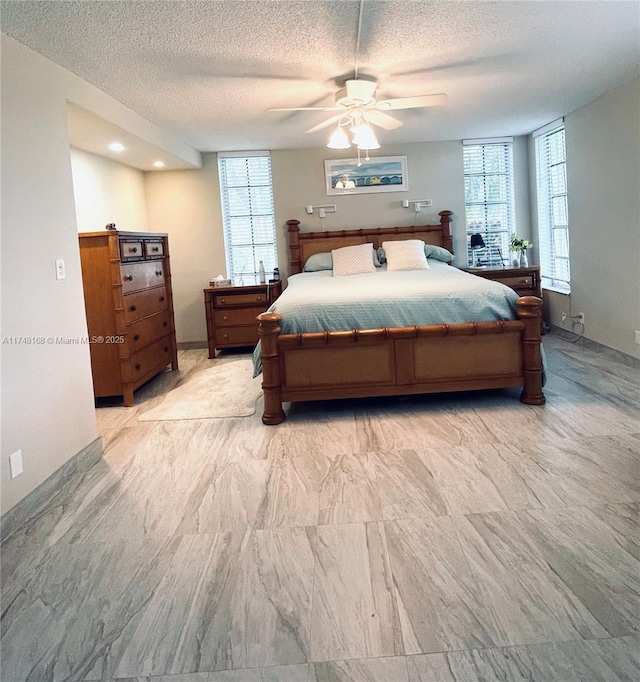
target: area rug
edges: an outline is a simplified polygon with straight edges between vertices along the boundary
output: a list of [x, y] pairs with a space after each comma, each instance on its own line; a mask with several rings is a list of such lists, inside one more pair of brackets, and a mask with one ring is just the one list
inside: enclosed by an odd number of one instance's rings
[[252, 379], [253, 370], [251, 358], [243, 358], [216, 364], [209, 368], [196, 371], [182, 383], [168, 392], [161, 404], [137, 417], [141, 421], [160, 421], [252, 416], [256, 411], [256, 402], [261, 394], [261, 376]]

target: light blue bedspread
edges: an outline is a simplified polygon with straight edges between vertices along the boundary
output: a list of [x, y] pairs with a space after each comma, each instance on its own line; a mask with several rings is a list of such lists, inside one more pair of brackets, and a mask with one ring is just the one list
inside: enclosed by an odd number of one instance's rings
[[[519, 295], [506, 285], [464, 272], [439, 261], [429, 260], [430, 269], [394, 272], [381, 268], [373, 273], [334, 278], [331, 270], [298, 274], [289, 277], [287, 288], [267, 311], [282, 314], [282, 334], [333, 330], [370, 329], [446, 323], [452, 324], [459, 323], [517, 319], [515, 302]], [[256, 375], [260, 372], [260, 348], [259, 343], [254, 352], [254, 368]]]

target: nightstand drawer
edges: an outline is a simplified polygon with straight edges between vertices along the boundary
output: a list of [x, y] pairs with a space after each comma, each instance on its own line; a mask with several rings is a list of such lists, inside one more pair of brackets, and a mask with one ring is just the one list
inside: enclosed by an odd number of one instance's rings
[[533, 288], [534, 286], [533, 277], [530, 275], [525, 275], [521, 276], [501, 277], [495, 277], [494, 280], [502, 283], [510, 287], [515, 289], [520, 288]]
[[256, 345], [259, 339], [257, 324], [253, 326], [231, 327], [216, 329], [215, 334], [216, 347], [223, 347], [233, 345]]
[[214, 310], [214, 321], [216, 327], [223, 327], [247, 325], [253, 325], [257, 324], [257, 317], [265, 310], [264, 306], [260, 307], [223, 310]]
[[258, 293], [240, 294], [222, 294], [214, 296], [214, 307], [218, 308], [222, 308], [234, 306], [244, 306], [254, 304], [267, 304], [267, 299], [266, 290]]

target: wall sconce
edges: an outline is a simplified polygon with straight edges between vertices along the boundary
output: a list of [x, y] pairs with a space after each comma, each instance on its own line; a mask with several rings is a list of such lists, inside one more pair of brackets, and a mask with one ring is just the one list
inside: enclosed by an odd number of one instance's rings
[[305, 208], [307, 214], [312, 215], [315, 209], [317, 209], [319, 217], [323, 220], [326, 216], [326, 213], [335, 213], [337, 209], [336, 204], [332, 205], [321, 205], [317, 206], [307, 205]]
[[414, 211], [419, 214], [422, 208], [431, 207], [434, 201], [430, 200], [403, 200], [401, 205], [405, 208], [410, 208], [411, 205], [413, 205]]

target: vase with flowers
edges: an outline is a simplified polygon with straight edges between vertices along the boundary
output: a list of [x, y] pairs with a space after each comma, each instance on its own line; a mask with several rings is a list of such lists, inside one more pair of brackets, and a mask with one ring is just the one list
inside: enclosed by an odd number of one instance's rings
[[527, 267], [528, 263], [527, 250], [532, 248], [533, 244], [527, 240], [520, 238], [514, 233], [512, 233], [510, 239], [510, 250], [514, 255], [512, 262], [515, 267]]

